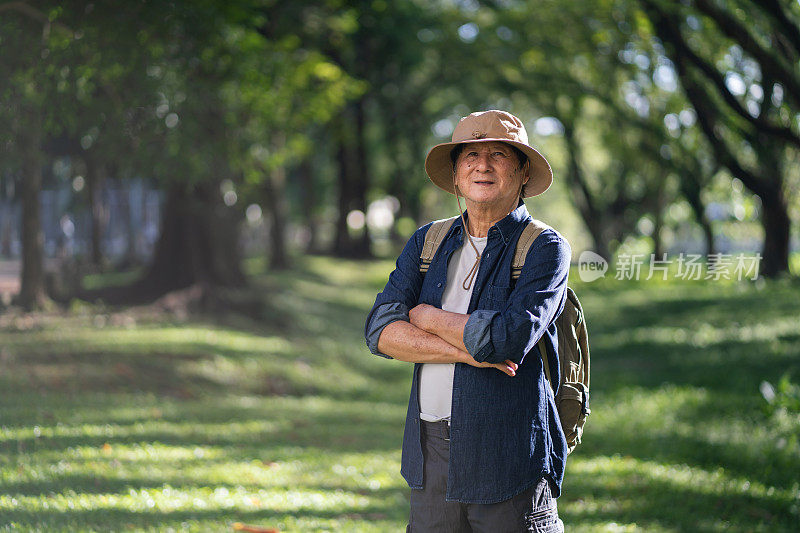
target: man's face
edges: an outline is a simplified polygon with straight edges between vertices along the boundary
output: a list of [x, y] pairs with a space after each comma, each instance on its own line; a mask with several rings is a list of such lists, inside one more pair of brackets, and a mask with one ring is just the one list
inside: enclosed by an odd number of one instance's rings
[[473, 142], [464, 147], [455, 164], [455, 182], [461, 194], [467, 199], [479, 204], [495, 205], [501, 207], [514, 203], [520, 188], [521, 183], [527, 182], [529, 178], [528, 165], [520, 169], [518, 158], [512, 147], [503, 142]]

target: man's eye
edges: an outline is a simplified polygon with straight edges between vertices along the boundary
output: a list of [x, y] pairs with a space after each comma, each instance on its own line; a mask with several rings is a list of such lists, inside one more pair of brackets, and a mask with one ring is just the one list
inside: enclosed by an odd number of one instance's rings
[[469, 157], [477, 157], [477, 152], [470, 152], [466, 155]]
[[493, 156], [494, 155], [496, 157], [506, 157], [506, 154], [498, 151], [499, 152], [494, 152]]

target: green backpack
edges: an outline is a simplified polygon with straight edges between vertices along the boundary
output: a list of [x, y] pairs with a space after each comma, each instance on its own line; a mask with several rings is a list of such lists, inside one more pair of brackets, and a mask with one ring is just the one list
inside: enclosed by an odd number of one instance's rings
[[[588, 334], [581, 305], [573, 290], [567, 286], [567, 298], [562, 313], [555, 319], [558, 335], [558, 359], [560, 367], [560, 381], [555, 401], [566, 440], [569, 454], [580, 443], [587, 417], [590, 413], [589, 404], [590, 363], [588, 339]], [[452, 218], [435, 221], [427, 231], [420, 257], [420, 273], [426, 273], [443, 239], [458, 216]], [[514, 283], [519, 277], [530, 247], [539, 234], [550, 226], [534, 218], [526, 227], [518, 240], [512, 265], [511, 279]], [[546, 377], [552, 386], [552, 382], [545, 341], [541, 339], [538, 344]]]

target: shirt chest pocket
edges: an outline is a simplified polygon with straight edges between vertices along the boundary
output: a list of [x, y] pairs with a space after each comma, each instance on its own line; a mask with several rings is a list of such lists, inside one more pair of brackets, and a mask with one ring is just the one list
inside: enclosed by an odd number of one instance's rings
[[498, 311], [502, 311], [505, 307], [512, 289], [509, 287], [504, 287], [491, 284], [487, 284], [482, 291], [479, 303], [478, 308]]

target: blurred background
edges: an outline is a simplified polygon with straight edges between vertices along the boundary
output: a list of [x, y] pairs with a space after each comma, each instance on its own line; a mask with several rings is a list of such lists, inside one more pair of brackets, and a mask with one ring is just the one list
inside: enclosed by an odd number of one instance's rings
[[[571, 458], [561, 506], [569, 531], [789, 530], [800, 521], [800, 363], [800, 164], [800, 2], [793, 0], [425, 0], [36, 2], [0, 0], [0, 383], [0, 529], [95, 530], [222, 530], [243, 519], [285, 530], [402, 531], [407, 496], [397, 472], [409, 368], [370, 357], [362, 342], [363, 320], [408, 236], [421, 224], [458, 213], [454, 199], [429, 183], [422, 165], [429, 147], [449, 140], [459, 118], [475, 110], [505, 109], [522, 118], [532, 142], [554, 166], [554, 184], [546, 194], [526, 201], [531, 214], [557, 228], [572, 243], [576, 290], [585, 304], [593, 348], [593, 409], [584, 444]], [[611, 264], [604, 278], [590, 283], [576, 274], [579, 255], [589, 249]], [[678, 257], [699, 255], [704, 275], [687, 280]], [[757, 272], [735, 279], [735, 258], [756, 260]], [[670, 276], [644, 276], [650, 265], [667, 258]], [[616, 270], [642, 257], [642, 279]]]
[[530, 200], [530, 210], [566, 234], [576, 253], [588, 248], [611, 260], [619, 252], [651, 254], [760, 252], [760, 274], [771, 277], [800, 272], [796, 254], [800, 177], [797, 163], [800, 38], [797, 2], [482, 2], [206, 2], [2, 3], [2, 158], [0, 162], [0, 248], [5, 302], [18, 290], [21, 306], [35, 308], [48, 296], [63, 300], [81, 291], [80, 275], [111, 269], [141, 273], [134, 290], [113, 296], [120, 300], [150, 298], [200, 282], [226, 286], [244, 283], [239, 259], [262, 254], [271, 269], [287, 268], [296, 254], [317, 253], [363, 258], [390, 254], [419, 224], [454, 213], [453, 199], [429, 186], [422, 165], [428, 147], [449, 139], [459, 118], [476, 109], [507, 108], [523, 118], [534, 144], [549, 157], [557, 179], [548, 195]]

